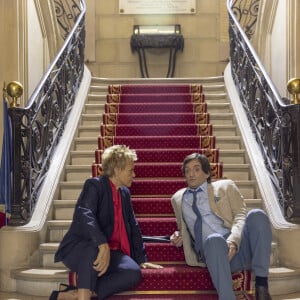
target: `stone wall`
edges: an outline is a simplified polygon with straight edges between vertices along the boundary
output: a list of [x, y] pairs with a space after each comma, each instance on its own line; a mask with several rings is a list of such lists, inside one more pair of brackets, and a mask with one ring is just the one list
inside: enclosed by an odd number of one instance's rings
[[[133, 25], [165, 25], [180, 24], [184, 40], [184, 48], [183, 52], [178, 52], [175, 72], [173, 77], [186, 77], [215, 76], [222, 75], [224, 69], [227, 63], [229, 54], [228, 47], [228, 40], [226, 36], [228, 29], [226, 6], [226, 0], [196, 0], [196, 14], [190, 15], [181, 14], [161, 15], [119, 15], [119, 0], [106, 1], [102, 0], [98, 1], [89, 0], [87, 2], [89, 21], [87, 28], [87, 38], [92, 40], [91, 35], [95, 35], [95, 44], [91, 45], [87, 44], [87, 51], [90, 57], [86, 57], [88, 66], [94, 76], [113, 78], [121, 77], [128, 78], [132, 77], [135, 78], [141, 77], [137, 53], [132, 53], [130, 46], [130, 39], [133, 29]], [[147, 49], [146, 52], [149, 73], [150, 77], [165, 77], [167, 72], [169, 53], [168, 49]], [[94, 18], [94, 26], [93, 23], [90, 18]]]

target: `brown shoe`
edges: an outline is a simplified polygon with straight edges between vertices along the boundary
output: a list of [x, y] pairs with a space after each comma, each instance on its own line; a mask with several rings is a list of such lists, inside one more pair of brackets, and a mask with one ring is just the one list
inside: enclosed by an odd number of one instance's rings
[[272, 300], [271, 296], [270, 295], [267, 287], [261, 286], [256, 286], [255, 290], [255, 294], [256, 300]]

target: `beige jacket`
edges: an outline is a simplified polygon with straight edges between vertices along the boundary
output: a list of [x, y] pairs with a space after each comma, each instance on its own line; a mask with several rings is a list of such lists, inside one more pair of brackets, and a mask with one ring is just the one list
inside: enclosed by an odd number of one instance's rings
[[[239, 249], [242, 231], [246, 217], [247, 209], [243, 197], [235, 184], [232, 180], [225, 179], [223, 180], [219, 180], [208, 185], [208, 195], [210, 207], [213, 213], [223, 220], [225, 227], [230, 229], [231, 233], [226, 240], [234, 242]], [[193, 250], [191, 240], [185, 223], [182, 216], [182, 198], [186, 188], [183, 188], [175, 193], [171, 198], [171, 202], [175, 213], [178, 229], [180, 231], [183, 241], [183, 245], [186, 263], [192, 266], [203, 266], [204, 264], [198, 261], [196, 254]]]

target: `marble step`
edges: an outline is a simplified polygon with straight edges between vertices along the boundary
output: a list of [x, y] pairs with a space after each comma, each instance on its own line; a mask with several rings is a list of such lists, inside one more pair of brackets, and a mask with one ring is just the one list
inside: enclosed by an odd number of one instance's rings
[[[216, 144], [215, 148], [226, 149], [230, 149], [235, 150], [242, 149], [242, 140], [240, 136], [220, 136], [216, 138]], [[98, 142], [96, 137], [78, 137], [74, 139], [74, 150], [93, 150], [98, 149]], [[124, 136], [122, 139], [125, 140]], [[146, 138], [144, 137], [139, 137], [142, 138]], [[135, 148], [137, 147], [133, 147], [131, 148]], [[131, 146], [130, 144], [127, 145]]]
[[[212, 131], [213, 133], [216, 137], [221, 136], [234, 136], [238, 135], [238, 130], [236, 126], [237, 125], [222, 125], [218, 124], [212, 126], [213, 130]], [[78, 131], [78, 137], [98, 137], [99, 134], [100, 136], [100, 126], [99, 124], [97, 125], [83, 125], [79, 126]], [[138, 128], [138, 125], [136, 125], [136, 128]], [[153, 125], [153, 128], [155, 128], [155, 125]], [[184, 126], [186, 125], [181, 125]]]
[[[56, 267], [52, 268], [44, 267], [36, 267], [38, 268], [24, 269], [17, 269], [12, 272], [12, 276], [16, 281], [16, 288], [17, 292], [21, 292], [25, 295], [49, 297], [52, 291], [58, 289], [60, 283], [68, 283], [68, 269], [61, 267]], [[271, 267], [269, 274], [269, 287], [271, 295], [282, 295], [299, 292], [300, 291], [299, 284], [300, 269], [284, 267]], [[286, 297], [280, 298], [275, 299], [299, 299]]]
[[[205, 102], [209, 104], [228, 103], [229, 103], [227, 96], [227, 94], [222, 92], [218, 93], [210, 93], [206, 92], [205, 95]], [[107, 97], [108, 93], [107, 92], [99, 93], [90, 92], [88, 95], [87, 102], [87, 104], [103, 104], [107, 102]]]
[[[250, 165], [248, 164], [223, 164], [223, 178], [229, 178], [233, 180], [247, 180], [251, 178]], [[91, 163], [86, 165], [65, 165], [65, 171], [64, 180], [69, 181], [84, 180], [92, 175]], [[142, 177], [145, 178], [142, 174], [141, 177], [138, 174], [139, 166], [142, 164], [144, 169], [151, 168], [155, 168], [156, 166], [160, 166], [165, 163], [157, 163], [149, 163], [147, 164], [143, 163], [135, 162], [136, 169], [136, 176], [140, 178]], [[181, 163], [166, 163], [165, 164], [167, 168], [167, 166], [174, 166], [174, 167], [178, 166], [178, 171], [176, 174], [174, 170], [174, 177], [182, 177], [181, 168]]]
[[[161, 217], [162, 216], [152, 217], [145, 217], [137, 216], [136, 218], [141, 230], [142, 234], [148, 236], [160, 236], [171, 235], [177, 228], [175, 216]], [[59, 243], [63, 238], [69, 229], [72, 221], [71, 219], [64, 219], [62, 220], [49, 220], [47, 223], [47, 227], [48, 243]], [[276, 261], [274, 260], [273, 264], [278, 263], [278, 256], [276, 256]], [[153, 252], [151, 255], [153, 256]]]
[[86, 103], [84, 107], [83, 113], [90, 114], [96, 114], [103, 113], [105, 110], [105, 102], [102, 103], [102, 101], [99, 103], [94, 104], [88, 103]]
[[[210, 123], [214, 125], [231, 125], [235, 124], [234, 119], [234, 114], [232, 113], [210, 113]], [[89, 114], [83, 113], [81, 117], [81, 120], [79, 125], [99, 125], [102, 121], [102, 113], [96, 114]]]
[[[225, 164], [242, 164], [246, 162], [246, 153], [244, 149], [235, 150], [227, 149], [229, 150], [220, 149], [219, 152], [219, 161], [224, 163]], [[91, 150], [80, 150], [76, 151], [71, 151], [70, 154], [70, 164], [75, 165], [90, 164], [94, 162], [95, 160], [95, 152]]]
[[[231, 108], [231, 104], [229, 103], [207, 103], [207, 111], [210, 113], [227, 113], [232, 111]], [[84, 109], [84, 113], [89, 114], [96, 114], [103, 113], [105, 109], [105, 104], [99, 103], [101, 104], [94, 104], [86, 103]], [[138, 104], [130, 103], [130, 105], [135, 105], [133, 106], [142, 105], [144, 104]], [[172, 105], [172, 103], [169, 104]]]
[[[60, 283], [64, 283], [68, 284], [68, 271], [65, 267], [36, 267], [19, 269], [12, 271], [12, 276], [16, 281], [16, 291], [25, 295], [49, 297], [52, 291], [58, 289]], [[289, 294], [299, 292], [300, 290], [299, 279], [300, 273], [300, 269], [289, 267], [277, 267], [275, 266], [270, 268], [269, 273], [269, 288], [272, 296]], [[275, 299], [297, 299], [299, 298], [279, 297]]]
[[[71, 220], [73, 216], [74, 208], [77, 201], [77, 199], [72, 199], [68, 200], [54, 200], [53, 205], [53, 219], [56, 220]], [[257, 198], [255, 199], [245, 199], [245, 201], [249, 210], [255, 208], [261, 208], [261, 199]], [[148, 212], [150, 213], [145, 214], [135, 213], [137, 217], [141, 216], [145, 217], [149, 216], [153, 216], [152, 211]], [[136, 198], [132, 197], [132, 201], [135, 210], [135, 199]], [[166, 214], [166, 216], [171, 216], [170, 215], [170, 214]], [[162, 216], [165, 216], [163, 213]], [[147, 197], [146, 200], [147, 202]]]
[[[68, 200], [77, 199], [81, 190], [83, 185], [83, 181], [75, 181], [69, 182], [65, 181], [61, 181], [59, 184], [60, 190], [58, 195], [59, 199], [63, 199]], [[251, 199], [260, 197], [258, 191], [257, 184], [255, 180], [236, 180], [235, 182], [237, 186], [240, 190], [244, 198], [248, 198]], [[180, 186], [184, 186], [184, 180], [164, 180], [164, 185], [170, 183], [170, 185], [179, 184], [180, 182]], [[136, 178], [134, 182], [135, 186], [145, 186], [145, 181]], [[158, 188], [161, 183], [160, 181], [155, 181], [153, 185], [153, 191], [158, 190]], [[159, 197], [169, 197], [178, 189], [174, 187], [174, 190], [167, 195], [159, 195]], [[135, 195], [132, 193], [133, 195], [137, 197], [141, 195]], [[156, 196], [158, 195], [152, 195], [152, 197]]]
[[[227, 99], [227, 94], [226, 94], [224, 85], [212, 85], [210, 86], [204, 86], [203, 91], [202, 93], [205, 94], [205, 99], [209, 101], [219, 102], [220, 101], [224, 101], [224, 99]], [[95, 87], [97, 86], [92, 86], [89, 91], [88, 98], [88, 102], [92, 101], [90, 102], [96, 103], [105, 99], [104, 101], [106, 101], [106, 96], [108, 93], [108, 88], [107, 86]]]
[[[173, 84], [171, 83], [178, 84], [190, 84], [194, 83], [198, 84], [202, 84], [203, 90], [205, 93], [210, 92], [225, 92], [225, 87], [223, 75], [219, 77], [211, 78], [204, 78], [200, 80], [190, 79], [192, 78], [186, 79], [182, 78], [178, 79], [174, 78], [168, 80], [168, 83]], [[123, 80], [118, 81], [114, 79], [114, 81], [106, 81], [99, 78], [93, 78], [90, 87], [90, 93], [104, 93], [108, 91], [108, 85], [111, 84], [117, 85], [120, 84], [126, 84], [130, 83], [139, 84], [153, 84], [157, 83], [160, 84], [164, 83], [162, 79], [157, 80], [155, 79], [149, 79], [146, 81], [142, 79], [133, 81]]]
[[[59, 246], [59, 242], [50, 242], [48, 243], [44, 243], [40, 244], [40, 248], [39, 248], [41, 259], [41, 267], [53, 268], [57, 267], [64, 268], [63, 262], [54, 263], [54, 257], [55, 253]], [[157, 244], [151, 243], [145, 243], [146, 251], [149, 261], [156, 262], [160, 264], [164, 264], [168, 261], [172, 261], [168, 257], [159, 259], [159, 260], [155, 259], [157, 256], [156, 252], [163, 253], [159, 249], [162, 244], [158, 243]], [[168, 249], [167, 252], [170, 257], [174, 257], [173, 262], [178, 261], [179, 257], [183, 256], [183, 254], [180, 255], [174, 251], [178, 251], [178, 249], [174, 248], [174, 246], [170, 244], [166, 244], [162, 247]], [[272, 253], [270, 259], [270, 266], [274, 267], [277, 266], [276, 260], [277, 250], [277, 244], [274, 242], [272, 242]], [[156, 246], [157, 248], [159, 250], [156, 250]], [[184, 259], [184, 257], [181, 258]]]
[[224, 79], [223, 74], [219, 76], [212, 76], [194, 77], [176, 78], [178, 77], [172, 78], [117, 78], [105, 78], [101, 77], [93, 76], [91, 80], [91, 86], [95, 85], [99, 86], [103, 85], [116, 84], [147, 84], [145, 83], [152, 84], [159, 83], [159, 84], [163, 83], [168, 84], [191, 84], [196, 83], [206, 85], [211, 85], [224, 84]]

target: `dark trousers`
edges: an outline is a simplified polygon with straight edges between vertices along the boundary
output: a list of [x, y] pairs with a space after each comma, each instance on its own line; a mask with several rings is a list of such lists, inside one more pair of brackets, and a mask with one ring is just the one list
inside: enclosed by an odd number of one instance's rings
[[63, 260], [63, 262], [69, 269], [78, 274], [78, 279], [77, 288], [88, 289], [95, 292], [99, 299], [104, 299], [116, 293], [127, 290], [139, 283], [141, 279], [141, 270], [138, 264], [130, 257], [118, 250], [111, 251], [110, 256], [110, 264], [106, 273], [100, 277], [98, 277], [98, 273], [93, 269], [93, 263], [97, 256], [98, 252], [98, 248], [93, 247], [87, 242], [84, 241], [72, 249], [72, 250]]

